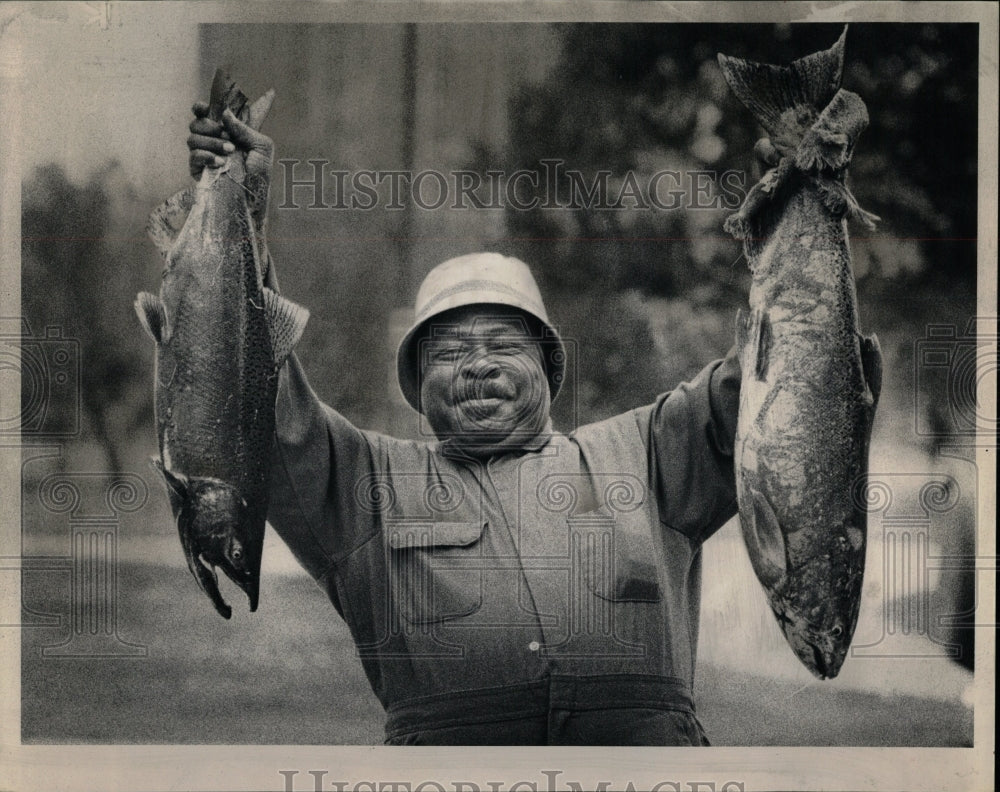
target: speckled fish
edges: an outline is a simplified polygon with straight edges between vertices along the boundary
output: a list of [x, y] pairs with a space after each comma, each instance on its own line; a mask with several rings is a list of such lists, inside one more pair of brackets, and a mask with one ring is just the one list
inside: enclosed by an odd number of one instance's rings
[[862, 495], [867, 473], [870, 433], [881, 380], [881, 357], [876, 337], [861, 336], [847, 232], [847, 217], [855, 217], [871, 227], [875, 217], [859, 209], [844, 180], [855, 142], [869, 119], [860, 97], [840, 88], [846, 30], [831, 49], [802, 58], [784, 68], [718, 56], [727, 83], [767, 131], [779, 163], [750, 191], [741, 209], [726, 221], [726, 230], [741, 240], [752, 274], [749, 313], [739, 312], [737, 332], [742, 378], [735, 456], [740, 522], [752, 564], [786, 639], [802, 663], [819, 679], [837, 676], [850, 646], [859, 612], [866, 546], [866, 515]]
[[[206, 167], [195, 186], [172, 197], [151, 215], [147, 231], [166, 259], [159, 296], [140, 292], [135, 306], [140, 321], [156, 343], [155, 408], [160, 456], [153, 464], [163, 473], [187, 564], [198, 583], [224, 618], [232, 615], [218, 588], [217, 566], [248, 595], [251, 612], [257, 608], [267, 501], [268, 460], [274, 427], [278, 370], [302, 333], [309, 313], [263, 286], [262, 249], [251, 216], [243, 155], [236, 150], [218, 167]], [[269, 92], [250, 108], [240, 90], [220, 70], [213, 80], [209, 116], [219, 121], [226, 106], [252, 127], [259, 128], [274, 96]]]

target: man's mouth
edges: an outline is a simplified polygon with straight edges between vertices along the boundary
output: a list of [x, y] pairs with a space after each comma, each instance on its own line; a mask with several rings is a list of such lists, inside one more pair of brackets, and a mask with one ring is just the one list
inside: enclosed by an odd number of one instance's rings
[[493, 413], [509, 400], [502, 397], [489, 396], [491, 397], [474, 396], [463, 399], [459, 402], [459, 406], [466, 412], [474, 415], [484, 416]]
[[461, 404], [498, 404], [502, 402], [512, 400], [516, 395], [515, 389], [505, 387], [498, 384], [492, 384], [475, 387], [458, 388], [456, 401]]

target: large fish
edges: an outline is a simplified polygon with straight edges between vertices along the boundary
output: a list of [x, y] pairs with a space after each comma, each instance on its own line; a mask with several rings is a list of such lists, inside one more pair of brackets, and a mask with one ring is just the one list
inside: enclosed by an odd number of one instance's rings
[[[264, 286], [262, 263], [263, 244], [255, 230], [247, 198], [250, 191], [242, 153], [234, 151], [220, 167], [206, 167], [195, 186], [172, 197], [151, 215], [147, 231], [166, 258], [159, 296], [140, 292], [135, 306], [139, 319], [156, 343], [155, 408], [160, 456], [154, 463], [163, 474], [187, 563], [194, 577], [224, 618], [231, 617], [231, 608], [220, 595], [216, 566], [248, 595], [251, 612], [257, 608], [267, 501], [268, 461], [274, 426], [278, 370], [305, 328], [308, 312]], [[267, 94], [252, 106], [221, 70], [213, 79], [209, 116], [219, 121], [226, 107], [257, 129], [267, 113], [273, 94]]]
[[802, 58], [786, 67], [758, 64], [719, 54], [723, 74], [733, 91], [763, 125], [780, 160], [749, 193], [741, 209], [726, 221], [726, 230], [742, 240], [752, 274], [749, 313], [739, 312], [737, 329], [742, 378], [735, 456], [740, 520], [752, 564], [786, 639], [802, 663], [820, 679], [836, 677], [847, 653], [858, 618], [866, 547], [866, 514], [863, 497], [871, 428], [881, 380], [881, 358], [877, 338], [860, 335], [854, 279], [851, 268], [846, 217], [855, 217], [870, 226], [877, 218], [859, 209], [844, 180], [855, 142], [869, 119], [860, 97], [840, 88], [846, 30], [831, 49]]

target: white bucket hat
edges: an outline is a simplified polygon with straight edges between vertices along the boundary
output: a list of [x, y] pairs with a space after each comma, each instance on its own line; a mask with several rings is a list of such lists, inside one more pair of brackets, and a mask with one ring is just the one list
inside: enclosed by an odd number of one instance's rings
[[484, 251], [450, 259], [435, 267], [426, 277], [420, 287], [415, 302], [415, 316], [413, 324], [400, 343], [397, 353], [397, 373], [400, 388], [407, 402], [420, 412], [420, 388], [418, 351], [416, 347], [423, 327], [428, 320], [454, 308], [471, 305], [504, 305], [520, 309], [541, 323], [543, 335], [539, 340], [543, 346], [543, 358], [552, 400], [557, 396], [563, 380], [565, 367], [565, 350], [559, 334], [550, 323], [537, 285], [527, 265], [518, 259]]

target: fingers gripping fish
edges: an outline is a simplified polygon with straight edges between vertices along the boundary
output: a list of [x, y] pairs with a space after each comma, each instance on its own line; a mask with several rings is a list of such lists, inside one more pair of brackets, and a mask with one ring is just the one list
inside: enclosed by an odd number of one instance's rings
[[[230, 619], [231, 609], [219, 593], [217, 566], [248, 595], [251, 612], [257, 608], [267, 501], [268, 461], [274, 426], [278, 371], [303, 332], [309, 313], [263, 285], [265, 250], [255, 230], [248, 202], [258, 199], [248, 181], [242, 153], [234, 150], [219, 167], [206, 167], [194, 188], [175, 195], [151, 215], [147, 231], [166, 259], [159, 296], [140, 292], [135, 307], [141, 323], [156, 343], [155, 408], [160, 456], [153, 464], [163, 474], [188, 567], [221, 616]], [[213, 81], [209, 114], [218, 121], [227, 107], [241, 120], [259, 129], [273, 98], [271, 91], [251, 106], [240, 91], [220, 70]]]
[[840, 88], [846, 30], [833, 47], [781, 68], [719, 55], [720, 66], [731, 88], [767, 131], [781, 161], [750, 192], [740, 210], [726, 221], [726, 230], [742, 240], [752, 274], [749, 314], [739, 313], [737, 330], [742, 379], [735, 457], [740, 521], [751, 561], [785, 636], [801, 662], [819, 679], [838, 675], [857, 623], [865, 559], [866, 515], [858, 493], [866, 478], [871, 427], [881, 382], [881, 357], [877, 340], [861, 336], [845, 219], [852, 216], [870, 226], [876, 218], [860, 209], [846, 185], [846, 171], [856, 139], [869, 121], [860, 97]]

